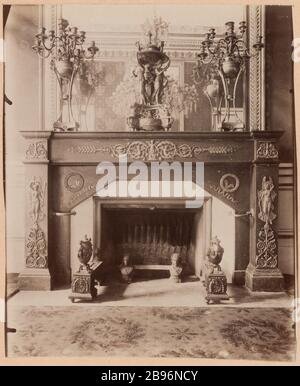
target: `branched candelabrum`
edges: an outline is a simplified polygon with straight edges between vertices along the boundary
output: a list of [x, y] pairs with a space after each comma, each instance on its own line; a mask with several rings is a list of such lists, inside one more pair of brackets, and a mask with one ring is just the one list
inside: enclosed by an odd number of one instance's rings
[[[200, 52], [198, 55], [198, 62], [194, 69], [194, 81], [199, 84], [203, 82], [203, 75], [205, 72], [207, 81], [204, 88], [204, 93], [209, 99], [212, 110], [213, 120], [213, 129], [217, 130], [236, 131], [245, 130], [245, 124], [237, 114], [236, 103], [237, 86], [242, 74], [245, 70], [246, 64], [249, 59], [257, 54], [263, 47], [262, 40], [262, 36], [258, 36], [257, 43], [253, 45], [254, 53], [250, 53], [245, 40], [245, 33], [247, 29], [246, 21], [239, 22], [239, 32], [235, 31], [234, 21], [225, 23], [226, 28], [225, 35], [217, 41], [214, 27], [210, 29], [201, 43]], [[225, 113], [222, 115], [222, 111], [223, 99], [224, 101]]]
[[[51, 57], [51, 67], [55, 73], [59, 84], [61, 96], [60, 111], [57, 121], [53, 124], [54, 130], [65, 131], [73, 131], [78, 129], [79, 125], [74, 118], [72, 107], [72, 92], [75, 75], [77, 74], [78, 70], [85, 60], [93, 59], [98, 50], [93, 40], [86, 49], [83, 47], [86, 37], [85, 31], [78, 31], [78, 27], [70, 27], [68, 21], [64, 19], [60, 19], [58, 23], [58, 30], [56, 34], [54, 30], [48, 31], [43, 27], [35, 37], [35, 43], [32, 48], [38, 55], [44, 59]], [[67, 119], [63, 120], [63, 107], [66, 102], [67, 106]]]

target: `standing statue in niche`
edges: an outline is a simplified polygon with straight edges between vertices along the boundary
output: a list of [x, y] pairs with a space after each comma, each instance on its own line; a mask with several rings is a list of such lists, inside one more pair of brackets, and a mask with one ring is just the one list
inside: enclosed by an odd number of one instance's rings
[[262, 182], [262, 187], [260, 191], [258, 193], [258, 197], [259, 213], [258, 215], [259, 219], [267, 224], [272, 224], [272, 221], [276, 218], [276, 214], [273, 212], [274, 208], [274, 203], [273, 205], [276, 195], [276, 194], [274, 190], [274, 186], [273, 181], [271, 177], [267, 178], [268, 177], [264, 176]]

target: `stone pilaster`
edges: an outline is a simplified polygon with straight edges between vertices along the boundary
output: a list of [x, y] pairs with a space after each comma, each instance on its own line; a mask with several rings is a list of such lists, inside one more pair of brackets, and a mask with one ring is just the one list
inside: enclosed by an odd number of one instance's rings
[[25, 140], [25, 156], [24, 160], [25, 168], [25, 201], [26, 205], [25, 210], [25, 268], [19, 276], [19, 288], [23, 290], [51, 290], [51, 280], [49, 271], [48, 250], [48, 165], [49, 161], [48, 154], [48, 142], [51, 132], [42, 131], [28, 132], [21, 132]]
[[251, 194], [251, 208], [253, 215], [250, 224], [250, 261], [246, 271], [246, 286], [253, 291], [282, 291], [284, 283], [283, 276], [278, 268], [278, 251], [277, 232], [276, 232], [278, 217], [278, 153], [276, 141], [263, 140], [258, 139], [255, 144], [255, 159], [252, 169]]

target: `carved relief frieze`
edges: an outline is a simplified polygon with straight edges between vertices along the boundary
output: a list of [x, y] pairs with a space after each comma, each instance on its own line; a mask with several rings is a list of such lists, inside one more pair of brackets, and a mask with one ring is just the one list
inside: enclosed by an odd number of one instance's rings
[[257, 158], [270, 159], [277, 159], [278, 157], [278, 151], [274, 143], [270, 142], [259, 142], [257, 147], [256, 154]]
[[238, 202], [233, 196], [232, 194], [222, 189], [222, 187], [218, 186], [215, 184], [211, 182], [208, 182], [208, 189], [212, 192], [216, 193], [219, 197], [224, 198], [233, 204], [237, 204]]
[[134, 160], [151, 161], [171, 160], [175, 157], [185, 159], [198, 158], [201, 154], [206, 153], [213, 155], [226, 155], [231, 154], [237, 151], [238, 147], [230, 144], [210, 145], [192, 145], [183, 143], [181, 144], [177, 144], [171, 141], [165, 140], [161, 141], [157, 140], [153, 140], [149, 141], [134, 141], [123, 144], [119, 144], [106, 146], [84, 145], [71, 146], [68, 150], [73, 153], [86, 154], [94, 154], [98, 152], [108, 153], [115, 158], [118, 158], [125, 155]]
[[27, 160], [47, 160], [47, 156], [48, 154], [47, 149], [47, 145], [46, 141], [40, 141], [36, 142], [33, 142], [29, 144], [25, 152], [25, 156]]
[[84, 199], [89, 197], [90, 195], [95, 193], [96, 189], [96, 187], [94, 184], [90, 184], [86, 186], [79, 191], [73, 194], [73, 195], [69, 201], [69, 204], [71, 207], [78, 202]]
[[275, 233], [271, 225], [277, 216], [274, 210], [274, 202], [277, 195], [274, 189], [275, 187], [272, 178], [264, 176], [262, 180], [262, 184], [260, 189], [257, 194], [258, 198], [258, 206], [259, 208], [258, 219], [265, 224], [259, 229], [258, 234], [257, 249], [256, 260], [256, 264], [257, 268], [276, 268], [278, 263], [277, 246], [276, 240]]
[[26, 249], [26, 266], [29, 268], [47, 268], [47, 247], [46, 236], [40, 224], [44, 220], [46, 215], [44, 209], [46, 202], [47, 186], [46, 182], [43, 182], [41, 177], [33, 177], [29, 184], [29, 216], [31, 223], [27, 236], [25, 245]]

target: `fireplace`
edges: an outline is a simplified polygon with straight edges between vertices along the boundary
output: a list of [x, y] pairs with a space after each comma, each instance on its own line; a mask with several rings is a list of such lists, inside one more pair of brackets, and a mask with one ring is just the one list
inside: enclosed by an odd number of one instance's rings
[[178, 253], [185, 268], [185, 274], [201, 275], [201, 269], [211, 233], [211, 218], [208, 214], [210, 203], [210, 198], [206, 197], [204, 204], [201, 208], [193, 209], [186, 209], [184, 199], [169, 200], [163, 199], [151, 200], [145, 199], [134, 202], [129, 199], [102, 200], [94, 197], [94, 231], [95, 249], [101, 251], [101, 257], [107, 265], [118, 266], [121, 262], [124, 254], [129, 254], [136, 269], [141, 270], [167, 270], [171, 262], [172, 253]]
[[[78, 267], [77, 255], [79, 242], [86, 234], [93, 238], [94, 247], [99, 248], [106, 258], [117, 264], [128, 245], [138, 265], [166, 266], [171, 252], [175, 248], [180, 248], [194, 273], [199, 276], [201, 264], [211, 237], [216, 235], [221, 241], [224, 251], [222, 266], [229, 282], [247, 286], [254, 291], [281, 291], [283, 287], [283, 277], [278, 268], [277, 237], [276, 233], [278, 189], [278, 142], [281, 132], [259, 131], [237, 133], [153, 132], [136, 133], [130, 132], [106, 133], [94, 132], [60, 133], [35, 131], [23, 133], [27, 146], [25, 151], [26, 217], [25, 270], [20, 274], [19, 283], [21, 289], [49, 289], [70, 284], [72, 271]], [[101, 199], [95, 195], [98, 176], [95, 169], [101, 160], [118, 165], [120, 154], [127, 156], [129, 162], [142, 161], [148, 165], [151, 161], [184, 162], [203, 162], [205, 168], [204, 187], [206, 198], [204, 205], [198, 211], [186, 213], [182, 200], [113, 198]], [[261, 201], [268, 186], [272, 186], [271, 213], [262, 213]], [[179, 235], [175, 242], [167, 236], [169, 227], [170, 233]], [[114, 232], [113, 240], [107, 231], [111, 228]], [[182, 222], [190, 224], [184, 228], [177, 224]], [[34, 200], [40, 202], [33, 208]], [[115, 249], [109, 253], [109, 245]], [[195, 173], [190, 177], [195, 182]], [[130, 227], [125, 225], [130, 218]]]

